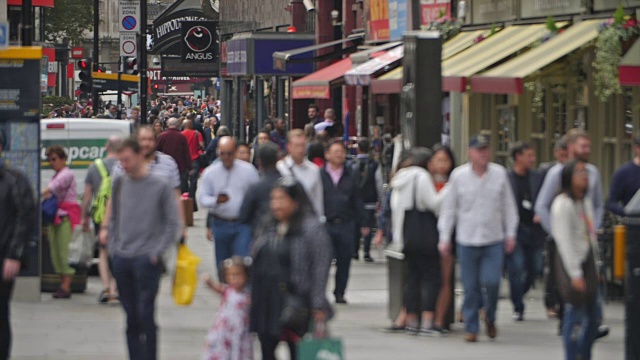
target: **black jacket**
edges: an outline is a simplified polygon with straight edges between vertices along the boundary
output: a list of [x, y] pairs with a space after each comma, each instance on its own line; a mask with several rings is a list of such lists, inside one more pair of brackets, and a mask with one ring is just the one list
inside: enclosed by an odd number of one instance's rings
[[239, 219], [241, 222], [251, 224], [254, 231], [260, 223], [264, 216], [270, 212], [270, 195], [274, 185], [281, 175], [276, 169], [264, 173], [260, 180], [249, 189], [246, 194], [241, 207]]
[[365, 213], [363, 201], [359, 190], [358, 175], [348, 166], [344, 166], [344, 171], [336, 187], [326, 170], [326, 167], [321, 170], [321, 176], [323, 184], [325, 215], [328, 224], [335, 220], [348, 221], [354, 220], [361, 228], [365, 223]]
[[[542, 186], [543, 180], [546, 173], [534, 169], [528, 171], [527, 175], [529, 182], [530, 189], [529, 190], [532, 198], [531, 201], [532, 206], [536, 203], [539, 192]], [[544, 244], [544, 232], [539, 224], [535, 224], [532, 228], [535, 244]], [[513, 169], [509, 169], [508, 174], [512, 191], [517, 201], [518, 193], [516, 174]], [[522, 222], [521, 220], [519, 226], [523, 226]], [[518, 204], [518, 209], [522, 205]]]
[[21, 260], [25, 245], [34, 237], [36, 226], [36, 209], [34, 195], [27, 177], [19, 171], [0, 165], [0, 265], [5, 258], [17, 260]]

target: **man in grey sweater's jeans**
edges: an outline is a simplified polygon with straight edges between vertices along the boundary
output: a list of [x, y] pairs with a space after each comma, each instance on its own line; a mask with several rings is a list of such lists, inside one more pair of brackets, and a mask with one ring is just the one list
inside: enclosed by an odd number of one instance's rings
[[126, 139], [118, 149], [118, 157], [126, 175], [115, 179], [112, 191], [112, 220], [110, 224], [108, 249], [112, 262], [112, 271], [117, 283], [121, 303], [127, 315], [127, 328], [126, 333], [130, 359], [157, 359], [157, 328], [154, 317], [155, 309], [155, 299], [158, 293], [160, 277], [162, 271], [161, 256], [171, 245], [175, 244], [180, 226], [180, 218], [177, 201], [173, 187], [168, 180], [150, 172], [144, 161], [144, 156], [137, 141], [133, 139]]

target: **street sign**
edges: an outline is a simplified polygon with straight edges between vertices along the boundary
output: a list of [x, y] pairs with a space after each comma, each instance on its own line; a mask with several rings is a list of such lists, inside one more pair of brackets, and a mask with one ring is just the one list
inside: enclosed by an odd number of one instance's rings
[[8, 22], [4, 21], [0, 21], [0, 49], [3, 49], [8, 47], [9, 39], [9, 31]]
[[140, 32], [140, 0], [119, 0], [119, 32]]
[[137, 57], [137, 43], [136, 34], [132, 32], [120, 32], [120, 56], [133, 57]]
[[82, 59], [84, 56], [84, 52], [82, 47], [73, 47], [72, 50], [72, 58], [75, 59]]
[[[116, 91], [118, 90], [118, 74], [111, 74], [94, 72], [92, 73], [93, 83], [93, 88], [101, 91], [105, 91], [109, 90]], [[139, 83], [139, 76], [135, 75], [120, 74], [120, 91], [138, 91]]]

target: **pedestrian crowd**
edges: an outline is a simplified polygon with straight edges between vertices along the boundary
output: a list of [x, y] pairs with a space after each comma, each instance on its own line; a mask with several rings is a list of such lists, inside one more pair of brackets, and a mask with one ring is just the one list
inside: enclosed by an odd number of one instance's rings
[[[45, 151], [55, 175], [42, 192], [42, 199], [56, 199], [55, 219], [48, 226], [51, 261], [62, 281], [53, 298], [69, 299], [74, 270], [68, 263], [69, 242], [76, 225], [88, 230], [93, 223], [99, 246], [99, 269], [103, 287], [98, 302], [121, 304], [127, 316], [126, 336], [130, 359], [157, 359], [158, 328], [155, 322], [155, 302], [163, 269], [169, 271], [178, 243], [186, 241], [184, 196], [192, 201], [195, 209], [207, 209], [207, 238], [213, 241], [218, 278], [204, 276], [206, 285], [221, 296], [222, 301], [205, 342], [205, 359], [253, 359], [251, 332], [258, 336], [263, 359], [274, 359], [278, 342], [287, 342], [293, 360], [297, 357], [296, 346], [308, 331], [319, 337], [326, 336], [326, 324], [335, 314], [326, 292], [330, 266], [336, 265], [332, 302], [346, 306], [351, 262], [362, 259], [373, 263], [372, 247], [387, 244], [401, 253], [406, 265], [402, 311], [386, 331], [436, 337], [448, 335], [450, 323], [446, 319], [452, 305], [455, 262], [459, 265], [464, 297], [459, 319], [464, 322], [465, 342], [478, 342], [482, 320], [487, 337], [497, 338], [496, 316], [502, 275], [507, 274], [514, 321], [525, 321], [525, 296], [543, 274], [544, 254], [551, 269], [545, 282], [545, 304], [549, 317], [559, 318], [566, 359], [590, 359], [593, 342], [608, 332], [604, 322], [597, 230], [602, 227], [605, 206], [598, 169], [588, 162], [591, 149], [589, 134], [579, 129], [570, 130], [555, 146], [556, 162], [536, 167], [535, 148], [523, 142], [511, 143], [511, 168], [492, 163], [490, 137], [480, 134], [469, 139], [468, 162], [458, 166], [451, 149], [437, 144], [431, 149], [416, 147], [402, 153], [394, 165], [391, 137], [373, 126], [371, 139], [362, 139], [351, 148], [342, 139], [344, 128], [332, 109], [326, 109], [322, 119], [317, 105], [310, 105], [305, 129], [289, 129], [282, 118], [265, 124], [250, 144], [232, 137], [228, 128], [219, 125], [219, 109], [214, 99], [187, 99], [154, 103], [150, 112], [153, 126], [140, 126], [131, 139], [109, 138], [106, 158], [97, 160], [86, 174], [83, 200], [78, 202], [76, 177], [66, 165], [65, 149], [54, 144]], [[0, 359], [9, 352], [10, 338], [8, 315], [11, 289], [28, 235], [23, 223], [34, 221], [35, 205], [19, 199], [34, 198], [19, 171], [0, 166], [0, 211], [0, 259], [4, 262], [0, 296]], [[634, 140], [635, 159], [615, 173], [607, 208], [621, 216], [640, 186], [637, 175], [640, 170], [640, 138]]]

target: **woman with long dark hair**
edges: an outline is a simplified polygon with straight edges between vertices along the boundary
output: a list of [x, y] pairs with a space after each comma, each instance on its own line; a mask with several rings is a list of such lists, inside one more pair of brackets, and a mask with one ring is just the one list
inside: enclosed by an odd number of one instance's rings
[[589, 183], [589, 179], [585, 161], [573, 160], [565, 165], [562, 171], [562, 193], [555, 198], [551, 208], [551, 231], [556, 244], [561, 263], [556, 270], [557, 279], [565, 305], [562, 333], [566, 360], [586, 360], [591, 359], [591, 348], [598, 334], [598, 326], [602, 313], [600, 297], [597, 284], [596, 261], [598, 257], [598, 247], [593, 215], [594, 211], [591, 201], [586, 195]]
[[[442, 281], [441, 286], [437, 300], [433, 330], [435, 330], [434, 334], [439, 335], [444, 334], [445, 322], [445, 318], [448, 311], [453, 293], [453, 286], [454, 280], [452, 278], [455, 261], [454, 257], [455, 251], [440, 258], [441, 263]], [[455, 166], [455, 159], [453, 153], [448, 147], [437, 144], [432, 148], [433, 154], [428, 165], [428, 169], [432, 176], [436, 190], [439, 192], [444, 188]]]
[[[427, 169], [433, 153], [425, 148], [414, 148], [409, 151], [409, 166], [398, 171], [394, 176], [391, 182], [392, 194], [391, 199], [393, 242], [403, 245], [403, 251], [408, 268], [404, 294], [404, 304], [406, 308], [407, 314], [405, 331], [410, 334], [433, 335], [440, 334], [442, 330], [434, 327], [434, 314], [441, 285], [441, 272], [440, 257], [437, 248], [438, 239], [436, 218], [447, 188], [437, 191], [432, 175]], [[411, 212], [420, 212], [417, 218], [408, 222]]]
[[285, 312], [292, 312], [287, 306], [294, 297], [301, 300], [304, 305], [298, 308], [307, 308], [316, 324], [323, 325], [332, 315], [332, 310], [326, 297], [326, 287], [332, 255], [332, 246], [325, 228], [314, 214], [302, 185], [294, 177], [284, 177], [277, 181], [271, 193], [271, 212], [266, 219], [259, 236], [255, 241], [252, 252], [253, 259], [252, 302], [250, 317], [250, 330], [258, 335], [261, 345], [263, 360], [275, 359], [275, 349], [281, 340], [286, 340], [289, 346], [291, 359], [296, 360], [296, 345], [300, 338], [309, 329], [294, 329], [288, 323]]

